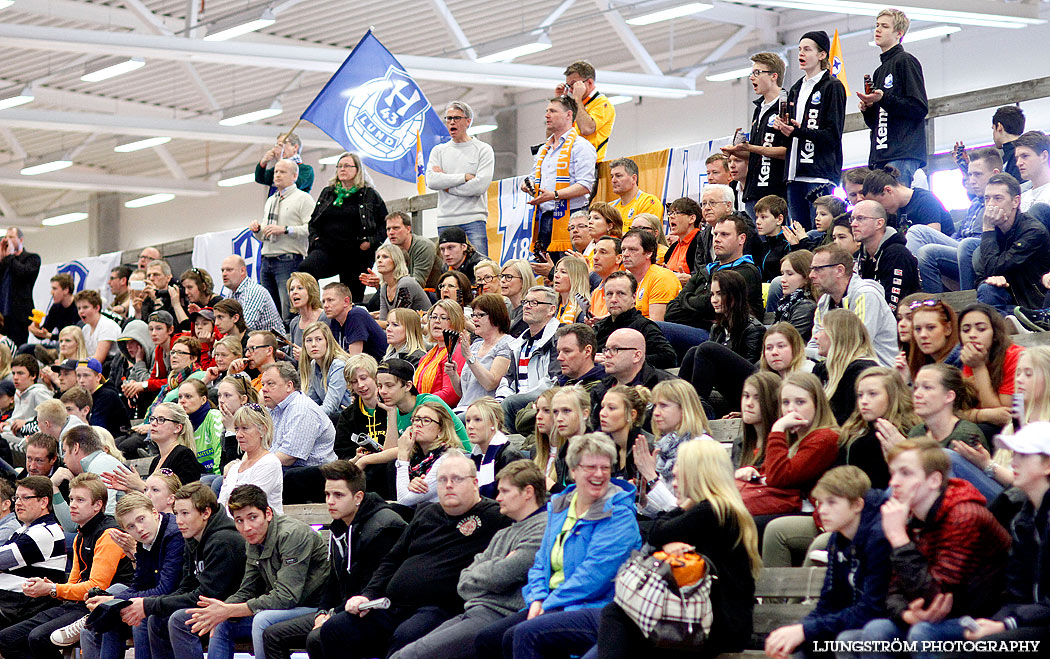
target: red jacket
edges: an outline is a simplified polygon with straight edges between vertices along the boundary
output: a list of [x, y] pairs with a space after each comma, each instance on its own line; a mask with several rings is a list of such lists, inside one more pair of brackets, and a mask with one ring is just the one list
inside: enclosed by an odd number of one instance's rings
[[1002, 599], [1006, 563], [1011, 542], [1009, 534], [985, 507], [985, 499], [972, 484], [962, 479], [951, 478], [945, 491], [930, 509], [925, 522], [913, 518], [909, 523], [908, 532], [911, 542], [892, 551], [891, 560], [893, 573], [886, 606], [892, 616], [898, 617], [913, 599], [925, 598], [928, 603], [938, 593], [952, 593], [954, 598], [951, 618], [967, 615], [975, 617], [989, 617], [997, 611]]
[[153, 365], [147, 384], [147, 388], [144, 393], [156, 395], [167, 382], [168, 370], [169, 366], [166, 358], [178, 335], [173, 334], [167, 347], [157, 345], [155, 349]]
[[838, 434], [835, 429], [825, 428], [810, 432], [798, 442], [797, 450], [793, 456], [789, 458], [786, 435], [781, 432], [770, 432], [766, 441], [766, 455], [762, 470], [767, 485], [780, 488], [800, 490], [802, 497], [806, 499], [810, 490], [824, 473], [832, 466], [838, 454]]

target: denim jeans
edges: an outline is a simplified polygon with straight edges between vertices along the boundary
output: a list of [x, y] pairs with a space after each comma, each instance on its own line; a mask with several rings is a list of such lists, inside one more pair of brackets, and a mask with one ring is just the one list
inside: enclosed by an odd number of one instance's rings
[[543, 212], [539, 213], [537, 219], [538, 225], [535, 230], [536, 241], [535, 242], [535, 250], [541, 250], [546, 251], [550, 244], [552, 238], [554, 218], [553, 210], [549, 212]]
[[[121, 623], [118, 627], [104, 633], [98, 633], [86, 628], [82, 632], [80, 641], [83, 658], [88, 659], [124, 659], [126, 648], [125, 640], [129, 628]], [[135, 659], [151, 659], [148, 637], [148, 629], [144, 623], [130, 628], [134, 644], [134, 653]], [[126, 584], [112, 584], [105, 590], [114, 595], [120, 595], [130, 589]]]
[[1001, 314], [1006, 315], [1010, 314], [1016, 302], [1009, 288], [995, 286], [985, 283], [981, 283], [977, 289], [977, 297], [978, 301], [995, 307]]
[[689, 348], [708, 340], [710, 336], [709, 331], [687, 325], [663, 321], [656, 321], [661, 331], [675, 350], [680, 362]]
[[766, 297], [765, 311], [771, 313], [776, 311], [783, 296], [782, 280], [781, 276], [776, 276], [771, 280]]
[[976, 280], [975, 269], [976, 271], [975, 261], [977, 257], [976, 252], [980, 245], [980, 237], [970, 237], [960, 240], [958, 248], [958, 256], [959, 282], [961, 290], [974, 289]]
[[220, 494], [223, 480], [223, 476], [216, 474], [203, 474], [200, 479], [201, 483], [210, 487], [217, 496]]
[[923, 291], [931, 294], [945, 292], [941, 277], [945, 276], [958, 281], [960, 277], [960, 243], [938, 231], [931, 229], [925, 225], [914, 225], [908, 229], [906, 236], [907, 247], [917, 258]]
[[208, 653], [209, 659], [233, 659], [236, 641], [251, 637], [253, 645], [253, 654], [257, 657], [264, 657], [263, 633], [266, 628], [276, 623], [316, 612], [316, 607], [297, 607], [290, 609], [263, 610], [252, 616], [230, 619], [216, 626], [211, 635]]
[[[480, 255], [489, 259], [487, 231], [487, 222], [484, 220], [479, 220], [456, 226], [465, 232], [470, 243]], [[440, 234], [445, 227], [438, 226], [438, 234]]]
[[[908, 628], [899, 626], [891, 620], [883, 618], [869, 621], [861, 630], [850, 630], [839, 635], [837, 641], [881, 641], [904, 640], [916, 642], [921, 650], [922, 642], [933, 641], [963, 640], [963, 629], [960, 625], [958, 619], [947, 619], [937, 623], [920, 622]], [[896, 656], [892, 653], [866, 652], [862, 655], [867, 659], [887, 659]], [[910, 655], [914, 659], [932, 659], [942, 655], [926, 652], [915, 652]], [[861, 656], [853, 653], [841, 652], [835, 654], [838, 659], [850, 659]]]
[[920, 161], [917, 159], [906, 158], [889, 161], [885, 165], [891, 166], [898, 170], [899, 174], [897, 178], [899, 183], [907, 187], [911, 187], [915, 172], [919, 169]]
[[506, 633], [512, 635], [513, 658], [518, 659], [539, 659], [550, 656], [583, 655], [597, 643], [597, 637], [602, 607], [594, 607], [570, 611], [550, 612], [518, 624]]
[[505, 418], [505, 423], [510, 433], [517, 433], [516, 424], [516, 419], [518, 412], [537, 400], [542, 392], [536, 391], [534, 392], [518, 393], [507, 396], [501, 403]]
[[145, 622], [147, 626], [151, 654], [153, 659], [203, 659], [203, 652], [201, 638], [192, 632], [186, 624], [193, 609], [180, 609], [171, 614], [168, 618], [156, 615], [149, 616]]
[[261, 260], [260, 275], [260, 283], [270, 294], [281, 313], [283, 319], [287, 320], [290, 316], [290, 302], [287, 290], [287, 282], [291, 274], [299, 270], [304, 258], [297, 254], [283, 254], [274, 256], [263, 256]]
[[829, 185], [825, 183], [817, 183], [790, 181], [787, 185], [786, 193], [790, 219], [791, 223], [797, 221], [808, 231], [814, 228], [815, 208], [807, 197], [811, 192]]
[[951, 461], [951, 476], [969, 481], [985, 497], [987, 502], [991, 502], [1003, 492], [1005, 487], [987, 475], [979, 468], [956, 451], [948, 449], [947, 452]]

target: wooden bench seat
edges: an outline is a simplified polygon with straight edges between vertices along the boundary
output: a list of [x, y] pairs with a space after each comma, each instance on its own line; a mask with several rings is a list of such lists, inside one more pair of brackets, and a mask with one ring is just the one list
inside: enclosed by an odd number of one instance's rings
[[811, 568], [764, 568], [756, 581], [755, 595], [758, 601], [754, 609], [752, 641], [749, 645], [750, 649], [739, 653], [728, 653], [720, 655], [719, 659], [729, 659], [737, 657], [751, 657], [764, 656], [762, 650], [766, 636], [777, 628], [798, 622], [813, 609], [815, 603], [800, 603], [796, 602], [782, 603], [779, 599], [814, 599], [819, 597], [826, 569], [821, 567]]

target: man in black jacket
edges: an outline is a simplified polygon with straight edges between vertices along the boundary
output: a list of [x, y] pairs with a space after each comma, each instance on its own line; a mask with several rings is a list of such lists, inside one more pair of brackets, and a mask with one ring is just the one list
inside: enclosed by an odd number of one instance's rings
[[875, 44], [881, 49], [880, 64], [871, 77], [872, 93], [858, 92], [859, 108], [870, 131], [869, 167], [874, 170], [889, 164], [899, 171], [898, 182], [910, 188], [914, 172], [926, 164], [926, 145], [925, 122], [928, 106], [922, 67], [918, 60], [903, 49], [901, 42], [911, 23], [904, 13], [897, 9], [884, 9], [877, 15], [874, 33]]
[[878, 201], [866, 200], [860, 202], [854, 207], [851, 217], [851, 226], [855, 240], [861, 245], [860, 256], [857, 262], [857, 272], [863, 279], [872, 279], [880, 283], [885, 291], [885, 298], [891, 309], [896, 309], [901, 299], [920, 289], [917, 258], [907, 249], [904, 237], [893, 228], [887, 226], [887, 213]]
[[814, 210], [810, 200], [823, 194], [830, 194], [830, 189], [840, 179], [842, 166], [842, 138], [845, 114], [845, 90], [841, 82], [831, 74], [829, 61], [830, 39], [825, 31], [811, 31], [803, 35], [799, 43], [798, 57], [804, 76], [793, 85], [788, 95], [789, 117], [786, 121], [779, 116], [774, 119], [774, 127], [791, 139], [787, 152], [785, 174], [787, 198], [791, 221], [800, 223], [808, 230], [813, 228]]
[[0, 310], [4, 318], [4, 332], [17, 345], [23, 345], [28, 339], [29, 316], [33, 308], [32, 292], [40, 267], [41, 261], [39, 255], [24, 250], [24, 234], [20, 228], [10, 226], [5, 236], [0, 242]]
[[330, 526], [329, 551], [331, 574], [323, 597], [320, 611], [272, 625], [263, 632], [263, 639], [267, 657], [271, 659], [288, 659], [292, 650], [307, 648], [312, 656], [320, 656], [320, 628], [336, 613], [341, 611], [349, 598], [363, 589], [381, 562], [388, 554], [400, 537], [407, 523], [377, 494], [365, 491], [366, 481], [364, 472], [353, 462], [340, 460], [320, 466], [325, 480], [325, 500], [333, 520]]
[[655, 368], [671, 368], [675, 366], [677, 359], [676, 353], [655, 322], [643, 316], [635, 306], [637, 282], [630, 272], [618, 271], [609, 275], [605, 283], [605, 298], [610, 315], [597, 322], [594, 327], [597, 344], [596, 354], [602, 353], [611, 334], [618, 329], [629, 328], [637, 330], [644, 336], [647, 350], [646, 361]]
[[200, 638], [192, 633], [186, 624], [200, 597], [225, 599], [237, 591], [242, 580], [245, 566], [245, 541], [238, 532], [232, 520], [220, 506], [212, 489], [198, 481], [182, 486], [175, 494], [173, 508], [179, 530], [185, 541], [183, 577], [179, 586], [173, 593], [154, 597], [131, 599], [132, 604], [122, 611], [122, 618], [128, 625], [147, 624], [151, 656], [156, 659], [171, 659], [198, 656], [202, 654]]
[[1042, 275], [1050, 270], [1050, 236], [1043, 224], [1019, 211], [1020, 187], [1016, 179], [1009, 174], [1001, 173], [991, 177], [985, 189], [985, 208], [983, 229], [979, 251], [979, 275], [986, 277], [977, 290], [977, 300], [991, 305], [1007, 314], [1016, 305], [1039, 308], [1048, 292], [1042, 281]]
[[605, 393], [614, 386], [621, 384], [630, 386], [641, 385], [651, 389], [659, 382], [677, 377], [661, 369], [655, 368], [646, 361], [646, 346], [645, 337], [637, 330], [629, 328], [615, 330], [608, 338], [603, 363], [607, 376], [597, 385], [590, 389], [590, 395], [592, 411], [591, 422], [593, 427], [600, 427], [598, 416]]
[[[463, 601], [456, 592], [460, 572], [470, 564], [476, 554], [485, 549], [495, 533], [509, 524], [509, 520], [500, 514], [498, 504], [479, 495], [475, 463], [457, 449], [449, 449], [434, 467], [437, 471], [438, 502], [420, 506], [395, 546], [383, 558], [365, 587], [347, 601], [345, 606], [320, 628], [320, 644], [309, 648], [312, 659], [339, 657], [348, 659], [385, 656], [416, 640], [462, 611]], [[362, 604], [383, 597], [390, 598], [390, 609], [361, 609]]]

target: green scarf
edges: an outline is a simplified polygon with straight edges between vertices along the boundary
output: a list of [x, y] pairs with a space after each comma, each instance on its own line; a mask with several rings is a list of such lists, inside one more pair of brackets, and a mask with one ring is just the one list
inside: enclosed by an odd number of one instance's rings
[[340, 182], [336, 182], [333, 188], [334, 193], [336, 198], [333, 203], [334, 206], [341, 207], [343, 204], [346, 198], [358, 191], [358, 187], [355, 186], [348, 189], [343, 186]]

